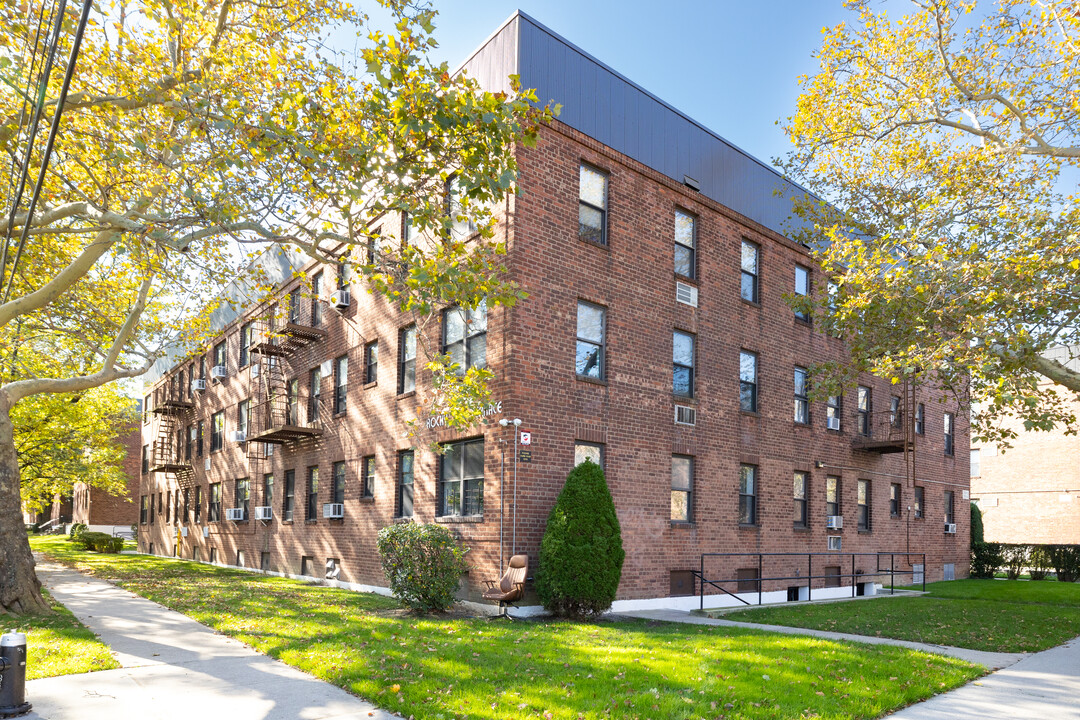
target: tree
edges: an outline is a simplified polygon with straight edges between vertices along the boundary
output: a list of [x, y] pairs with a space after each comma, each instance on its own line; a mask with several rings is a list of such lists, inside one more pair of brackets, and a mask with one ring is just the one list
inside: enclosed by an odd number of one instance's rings
[[[387, 213], [408, 212], [415, 231], [428, 240], [400, 250], [381, 246], [375, 262], [362, 266], [372, 288], [420, 316], [432, 315], [441, 304], [513, 303], [520, 292], [502, 276], [490, 207], [512, 190], [516, 174], [515, 145], [535, 140], [535, 123], [549, 116], [527, 91], [496, 95], [426, 59], [434, 45], [434, 11], [424, 1], [380, 0], [392, 17], [392, 28], [381, 31], [344, 3], [322, 0], [269, 4], [245, 0], [145, 0], [95, 4], [67, 98], [52, 163], [42, 178], [42, 203], [29, 221], [25, 207], [11, 208], [14, 230], [0, 277], [0, 359], [10, 371], [0, 389], [0, 607], [0, 611], [45, 610], [19, 518], [19, 474], [10, 415], [17, 404], [37, 395], [75, 393], [145, 372], [175, 336], [192, 351], [205, 341], [212, 297], [269, 242], [289, 243], [324, 261], [347, 262], [379, 240], [373, 221]], [[32, 39], [40, 2], [5, 4], [0, 16], [0, 145], [6, 157], [21, 159], [35, 101], [24, 38]], [[454, 417], [467, 422], [485, 376], [474, 373], [444, 382], [441, 401], [466, 408]], [[352, 58], [328, 51], [324, 36], [337, 25], [357, 28], [362, 50]], [[56, 111], [62, 73], [56, 73], [42, 93], [45, 126]], [[12, 351], [25, 345], [46, 361], [29, 368]], [[467, 219], [479, 229], [479, 239], [464, 239], [452, 231]], [[40, 167], [42, 143], [30, 144], [31, 168]], [[252, 304], [268, 289], [254, 276]], [[451, 182], [458, 189], [448, 217], [446, 191]], [[75, 18], [70, 16], [61, 35], [69, 45]], [[29, 243], [16, 242], [26, 225]]]
[[[967, 0], [913, 0], [910, 13], [896, 18], [875, 10], [870, 0], [849, 1], [855, 20], [824, 31], [818, 74], [802, 78], [797, 110], [785, 128], [795, 147], [781, 165], [815, 194], [796, 204], [802, 228], [792, 234], [809, 245], [836, 288], [817, 297], [815, 312], [851, 345], [853, 361], [846, 372], [870, 371], [896, 380], [928, 372], [925, 381], [962, 400], [980, 403], [972, 421], [973, 435], [1005, 443], [1016, 433], [997, 426], [1003, 415], [1016, 414], [1028, 429], [1048, 429], [1058, 423], [1075, 432], [1078, 422], [1065, 400], [1080, 389], [1080, 373], [1042, 355], [1051, 346], [1080, 344], [1080, 197], [1065, 190], [1080, 162], [1080, 107], [1076, 102], [1080, 68], [1080, 16], [1074, 3], [1055, 0], [1000, 0], [994, 5]], [[822, 368], [832, 383], [846, 375], [839, 364]], [[809, 311], [814, 300], [797, 302]], [[1059, 392], [1048, 379], [1072, 392]]]
[[621, 529], [603, 471], [599, 466], [587, 459], [571, 471], [550, 513], [541, 545], [536, 587], [539, 597], [545, 608], [557, 615], [577, 618], [598, 616], [607, 610], [615, 599], [625, 555], [621, 539]]

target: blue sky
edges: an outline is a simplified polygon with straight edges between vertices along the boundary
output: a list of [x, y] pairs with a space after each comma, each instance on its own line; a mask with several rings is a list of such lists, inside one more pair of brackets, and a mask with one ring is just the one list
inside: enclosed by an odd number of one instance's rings
[[817, 69], [812, 54], [820, 44], [821, 29], [853, 17], [840, 0], [738, 0], [643, 2], [639, 0], [543, 0], [436, 0], [439, 47], [436, 58], [455, 67], [516, 9], [522, 10], [605, 63], [748, 152], [767, 162], [786, 152], [788, 143], [777, 121], [793, 113], [798, 92], [797, 77]]

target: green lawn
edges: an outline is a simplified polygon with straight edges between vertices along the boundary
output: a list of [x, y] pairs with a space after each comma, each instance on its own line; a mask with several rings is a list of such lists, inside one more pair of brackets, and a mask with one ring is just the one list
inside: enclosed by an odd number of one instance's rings
[[1044, 650], [1080, 635], [1080, 584], [968, 579], [927, 585], [927, 595], [918, 597], [884, 597], [870, 600], [756, 609], [728, 613], [723, 616], [732, 620], [790, 626], [885, 637], [999, 652], [1022, 652]]
[[27, 679], [33, 679], [111, 669], [119, 667], [108, 648], [68, 610], [54, 601], [47, 591], [42, 591], [54, 611], [53, 615], [38, 615], [20, 616], [16, 619], [5, 616], [0, 618], [0, 624], [5, 630], [13, 628], [27, 635]]
[[77, 551], [66, 542], [38, 537], [32, 544], [57, 560], [118, 583], [388, 709], [419, 718], [717, 718], [873, 718], [977, 678], [985, 669], [956, 660], [892, 647], [857, 645], [750, 631], [644, 622], [577, 623], [546, 621], [512, 623], [474, 619], [421, 619], [401, 614], [393, 600], [202, 564], [145, 556], [96, 555]]

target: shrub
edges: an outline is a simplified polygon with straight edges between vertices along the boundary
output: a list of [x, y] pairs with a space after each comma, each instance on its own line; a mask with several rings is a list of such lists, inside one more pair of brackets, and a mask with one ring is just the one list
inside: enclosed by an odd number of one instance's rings
[[997, 543], [981, 542], [972, 544], [971, 570], [970, 575], [975, 578], [993, 579], [995, 573], [1003, 561], [1003, 555], [1001, 545]]
[[86, 532], [88, 528], [86, 524], [80, 523], [74, 523], [69, 530], [68, 541], [74, 542], [78, 541], [79, 536]]
[[378, 545], [382, 566], [393, 594], [402, 604], [417, 612], [444, 611], [453, 605], [462, 574], [469, 569], [464, 557], [469, 550], [460, 546], [449, 530], [439, 525], [408, 522], [385, 527], [378, 534]]
[[1042, 581], [1046, 579], [1052, 566], [1049, 555], [1044, 546], [1032, 546], [1029, 555], [1029, 573], [1031, 581]]
[[621, 531], [613, 501], [602, 470], [597, 464], [587, 461], [572, 469], [549, 517], [541, 545], [537, 578], [537, 590], [544, 607], [557, 615], [578, 618], [596, 616], [607, 610], [615, 599], [625, 555], [621, 540]]
[[1020, 576], [1024, 568], [1027, 564], [1028, 554], [1028, 546], [1024, 545], [1007, 545], [1003, 547], [1003, 562], [1005, 569], [1007, 578], [1011, 580], [1017, 580]]
[[1046, 549], [1051, 563], [1054, 568], [1059, 581], [1068, 582], [1074, 582], [1080, 578], [1080, 546], [1072, 545], [1047, 545]]
[[91, 550], [95, 549], [95, 544], [111, 540], [113, 536], [100, 532], [84, 531], [73, 540], [85, 550]]
[[973, 546], [976, 543], [982, 543], [984, 540], [984, 529], [981, 511], [977, 504], [972, 501], [970, 511], [970, 539]]

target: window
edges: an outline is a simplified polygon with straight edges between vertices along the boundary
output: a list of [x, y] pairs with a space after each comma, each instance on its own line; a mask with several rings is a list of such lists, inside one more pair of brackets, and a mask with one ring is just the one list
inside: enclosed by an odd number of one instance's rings
[[165, 519], [166, 523], [171, 522], [172, 501], [172, 493], [166, 493], [164, 503], [163, 503], [165, 511]]
[[213, 355], [214, 359], [213, 362], [214, 366], [226, 367], [226, 343], [223, 341], [216, 344], [213, 349]]
[[808, 524], [807, 499], [808, 473], [803, 471], [795, 471], [793, 475], [793, 487], [794, 509], [793, 526], [797, 528], [806, 528]]
[[416, 376], [415, 368], [416, 362], [416, 326], [414, 325], [399, 330], [399, 359], [398, 394], [413, 392], [416, 386], [415, 382]]
[[870, 416], [872, 405], [871, 389], [864, 386], [858, 386], [857, 393], [857, 432], [862, 435], [867, 436], [871, 435], [871, 429]]
[[292, 521], [294, 514], [295, 488], [295, 470], [286, 470], [284, 478], [284, 487], [282, 511], [282, 517], [284, 521]]
[[246, 399], [238, 403], [237, 408], [237, 430], [245, 439], [248, 431], [250, 412], [250, 400]]
[[331, 502], [337, 504], [343, 504], [345, 501], [345, 473], [346, 469], [344, 460], [333, 463], [333, 476], [332, 495]]
[[308, 415], [307, 420], [310, 424], [319, 421], [319, 404], [321, 392], [321, 369], [317, 367], [310, 370], [309, 376]]
[[149, 497], [149, 524], [155, 524], [155, 497], [152, 492]]
[[202, 457], [203, 453], [204, 422], [205, 421], [200, 420], [197, 425], [196, 448], [196, 457]]
[[194, 490], [194, 522], [197, 524], [202, 522], [202, 486], [196, 486]]
[[223, 410], [213, 414], [211, 420], [211, 444], [210, 451], [214, 452], [222, 449], [225, 429], [225, 415]]
[[364, 345], [364, 383], [367, 384], [377, 382], [377, 377], [378, 355], [379, 345], [378, 341], [372, 341]]
[[266, 507], [273, 507], [274, 495], [274, 475], [271, 473], [266, 473], [263, 478], [263, 500], [262, 505]]
[[755, 303], [759, 302], [759, 245], [743, 239], [741, 246], [741, 299]]
[[794, 372], [794, 422], [802, 424], [809, 424], [810, 420], [810, 413], [808, 395], [808, 373], [807, 369], [799, 367], [795, 367]]
[[950, 524], [955, 523], [954, 514], [954, 491], [945, 490], [944, 493], [944, 501], [945, 523]]
[[755, 525], [757, 518], [756, 495], [756, 476], [757, 466], [744, 464], [740, 466], [739, 489], [739, 525]]
[[445, 188], [446, 206], [446, 211], [451, 223], [451, 237], [455, 240], [465, 240], [478, 231], [477, 227], [470, 217], [466, 217], [461, 198], [463, 191], [459, 175], [453, 175], [447, 180]]
[[183, 491], [183, 513], [182, 522], [187, 523], [190, 517], [190, 488], [185, 488]]
[[252, 332], [252, 327], [251, 323], [246, 323], [241, 326], [239, 342], [239, 367], [246, 367], [249, 363], [249, 351], [251, 346]]
[[833, 476], [827, 476], [826, 481], [826, 515], [831, 516], [840, 516], [842, 513], [840, 489], [840, 478]]
[[977, 478], [981, 476], [980, 449], [975, 448], [970, 450], [969, 460], [970, 458], [970, 477]]
[[206, 359], [205, 355], [201, 355], [199, 359], [199, 379], [205, 380], [206, 376], [206, 372], [205, 367]]
[[322, 289], [322, 282], [323, 274], [320, 272], [314, 275], [311, 280], [311, 292], [312, 296], [311, 303], [311, 319], [312, 327], [319, 327], [322, 323], [322, 305], [320, 297]]
[[900, 397], [896, 396], [890, 396], [890, 413], [889, 418], [890, 426], [894, 428], [898, 428], [902, 427], [903, 421], [901, 403]]
[[574, 467], [588, 460], [604, 468], [604, 460], [603, 445], [595, 443], [579, 442], [575, 442], [574, 455]]
[[577, 376], [599, 379], [605, 379], [606, 373], [604, 347], [605, 343], [606, 309], [583, 301], [577, 301], [577, 334], [575, 367]]
[[302, 556], [301, 561], [301, 567], [300, 574], [303, 576], [309, 576], [314, 577], [314, 563], [313, 556]]
[[184, 382], [184, 377], [182, 373], [181, 377], [181, 381], [186, 389], [186, 395], [188, 399], [191, 399], [194, 391], [192, 386], [195, 375], [195, 369], [193, 364], [188, 367], [187, 378], [187, 382]]
[[579, 238], [602, 245], [607, 245], [606, 223], [608, 175], [582, 163], [580, 167], [579, 205]]
[[445, 446], [446, 450], [441, 458], [440, 497], [439, 516], [466, 516], [483, 514], [484, 447], [483, 438], [476, 440], [454, 443]]
[[869, 480], [857, 480], [857, 490], [858, 518], [857, 516], [858, 529], [862, 531], [869, 531], [871, 527], [870, 484]]
[[679, 331], [674, 331], [673, 336], [673, 393], [678, 396], [690, 398], [694, 397], [694, 335]]
[[842, 429], [841, 420], [842, 414], [841, 410], [842, 400], [842, 395], [831, 395], [827, 398], [826, 415], [826, 425], [828, 430], [840, 431]]
[[150, 461], [149, 452], [149, 444], [142, 446], [142, 457], [141, 470], [142, 474], [148, 474], [149, 470]]
[[901, 485], [897, 483], [891, 483], [890, 487], [889, 508], [891, 517], [899, 517], [901, 514]]
[[236, 507], [242, 509], [242, 520], [246, 522], [249, 518], [250, 494], [249, 482], [248, 478], [244, 478], [236, 480], [235, 495]]
[[287, 391], [286, 406], [287, 424], [292, 425], [299, 425], [299, 379], [295, 378], [289, 381]]
[[381, 238], [382, 231], [382, 227], [380, 227], [368, 236], [366, 244], [366, 264], [370, 265], [374, 265], [377, 257], [378, 239]]
[[348, 277], [349, 271], [348, 264], [343, 260], [337, 264], [337, 281], [336, 290], [346, 290], [348, 287]]
[[307, 498], [305, 519], [310, 522], [317, 520], [318, 514], [318, 466], [308, 467], [307, 480]]
[[414, 470], [414, 452], [409, 450], [399, 452], [398, 465], [398, 483], [399, 487], [398, 498], [398, 517], [413, 517], [413, 492]]
[[740, 354], [740, 410], [748, 412], [757, 412], [757, 354], [743, 350]]
[[220, 521], [222, 494], [221, 482], [209, 484], [210, 491], [208, 513], [208, 522], [216, 522]]
[[347, 406], [347, 392], [348, 360], [348, 356], [341, 356], [335, 360], [335, 376], [334, 381], [335, 385], [333, 402], [335, 414], [346, 412]]
[[944, 413], [944, 452], [946, 456], [954, 456], [954, 415], [951, 413]]
[[407, 246], [412, 242], [413, 236], [413, 228], [410, 214], [406, 211], [402, 212], [401, 225], [401, 229], [402, 247]]
[[924, 495], [924, 488], [920, 486], [914, 486], [914, 493], [915, 498], [914, 505], [914, 517], [917, 519], [923, 519]]
[[375, 456], [367, 456], [362, 459], [362, 478], [361, 497], [368, 498], [372, 498], [374, 493], [375, 475]]
[[191, 462], [195, 443], [196, 439], [197, 429], [195, 425], [188, 425], [184, 434], [186, 439], [184, 453], [185, 461]]
[[916, 407], [915, 422], [915, 433], [919, 435], [925, 435], [925, 421], [924, 419], [925, 411], [923, 403], [918, 403]]
[[674, 237], [675, 241], [674, 254], [674, 268], [676, 275], [695, 280], [696, 274], [696, 217], [679, 209], [675, 210], [675, 222]]
[[692, 516], [693, 458], [687, 456], [673, 455], [671, 465], [671, 520], [677, 522], [691, 522]]
[[140, 524], [147, 524], [149, 511], [149, 498], [144, 494], [140, 499]]
[[485, 302], [481, 301], [475, 309], [452, 308], [445, 311], [443, 315], [443, 353], [449, 354], [451, 363], [456, 364], [458, 373], [463, 373], [472, 368], [486, 368], [486, 350], [487, 312]]
[[300, 320], [302, 297], [300, 288], [296, 287], [289, 292], [289, 299], [288, 318], [287, 322], [291, 324], [299, 324]]
[[[811, 287], [810, 270], [803, 266], [795, 265], [794, 292], [796, 299], [806, 298], [810, 295]], [[794, 312], [796, 319], [806, 322], [810, 322], [810, 315], [805, 311], [797, 308]]]

